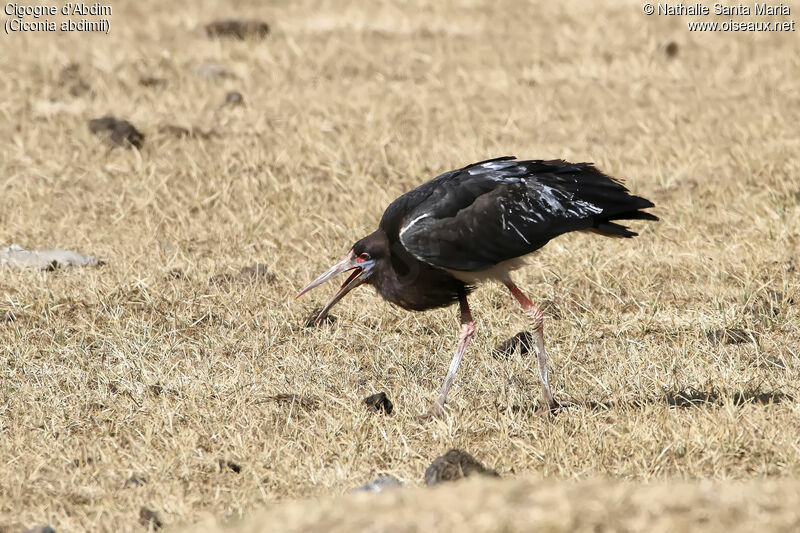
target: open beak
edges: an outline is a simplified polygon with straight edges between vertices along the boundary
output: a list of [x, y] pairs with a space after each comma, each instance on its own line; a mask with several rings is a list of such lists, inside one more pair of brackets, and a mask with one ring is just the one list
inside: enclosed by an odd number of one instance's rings
[[354, 270], [341, 286], [339, 290], [334, 296], [323, 308], [315, 320], [313, 325], [318, 325], [327, 315], [328, 311], [351, 290], [366, 282], [372, 274], [374, 267], [374, 260], [362, 262], [358, 262], [354, 252], [351, 251], [344, 259], [334, 265], [307, 286], [297, 294], [296, 298], [298, 298], [307, 292], [334, 277], [346, 271]]

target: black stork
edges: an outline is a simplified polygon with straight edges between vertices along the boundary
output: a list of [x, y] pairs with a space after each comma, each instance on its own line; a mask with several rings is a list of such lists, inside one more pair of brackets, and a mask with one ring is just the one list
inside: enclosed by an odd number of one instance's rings
[[614, 221], [637, 219], [657, 221], [658, 217], [641, 210], [655, 206], [649, 200], [631, 194], [621, 182], [602, 173], [591, 163], [571, 163], [560, 160], [540, 160], [520, 161], [513, 157], [501, 157], [476, 163], [443, 174], [399, 197], [387, 207], [376, 231], [356, 242], [346, 256], [303, 289], [298, 297], [337, 275], [347, 271], [353, 271], [335, 295], [319, 313], [316, 322], [323, 320], [332, 306], [353, 289], [364, 283], [371, 284], [384, 299], [407, 310], [419, 311], [443, 307], [459, 302], [461, 317], [461, 335], [440, 394], [429, 414], [440, 415], [454, 378], [474, 331], [474, 325], [467, 298], [478, 282], [492, 279], [504, 283], [532, 322], [544, 403], [540, 412], [548, 413], [558, 407], [550, 388], [543, 335], [543, 314], [513, 282], [510, 273], [524, 264], [523, 258], [559, 235], [573, 231], [591, 231], [605, 236], [629, 238], [638, 234]]

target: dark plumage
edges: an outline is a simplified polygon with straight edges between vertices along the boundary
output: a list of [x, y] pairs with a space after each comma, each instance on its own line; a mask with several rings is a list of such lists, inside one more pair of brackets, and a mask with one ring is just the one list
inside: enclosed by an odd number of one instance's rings
[[400, 241], [406, 249], [421, 260], [438, 267], [463, 271], [480, 271], [507, 260], [528, 254], [543, 246], [554, 237], [570, 231], [594, 229], [606, 235], [631, 237], [637, 234], [611, 221], [640, 218], [658, 220], [654, 215], [639, 210], [655, 206], [650, 201], [630, 194], [622, 184], [599, 171], [590, 163], [571, 164], [560, 160], [546, 161], [517, 161], [512, 157], [503, 157], [478, 163], [443, 174], [392, 202], [383, 215], [380, 226], [392, 241]]
[[406, 309], [417, 311], [442, 307], [459, 300], [462, 316], [462, 336], [438, 403], [439, 409], [443, 405], [456, 370], [474, 329], [466, 297], [477, 282], [487, 279], [495, 279], [504, 283], [533, 320], [539, 366], [547, 408], [553, 408], [555, 403], [550, 392], [545, 360], [541, 313], [511, 281], [510, 272], [523, 264], [520, 258], [540, 248], [556, 236], [573, 231], [591, 231], [607, 236], [628, 238], [638, 235], [617, 221], [638, 219], [656, 221], [658, 217], [641, 210], [655, 206], [648, 200], [631, 194], [624, 185], [595, 168], [591, 163], [570, 163], [559, 160], [518, 161], [513, 157], [502, 157], [477, 163], [445, 173], [399, 197], [388, 206], [376, 231], [355, 243], [347, 256], [303, 290], [302, 294], [343, 271], [354, 270], [339, 292], [321, 312], [317, 320], [323, 319], [330, 307], [348, 292], [362, 283], [372, 284], [384, 299]]

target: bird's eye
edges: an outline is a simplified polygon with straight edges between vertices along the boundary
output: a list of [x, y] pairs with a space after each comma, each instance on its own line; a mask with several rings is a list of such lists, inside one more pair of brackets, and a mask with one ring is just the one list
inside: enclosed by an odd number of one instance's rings
[[357, 262], [362, 263], [370, 260], [371, 258], [369, 254], [365, 252], [360, 254], [357, 258]]

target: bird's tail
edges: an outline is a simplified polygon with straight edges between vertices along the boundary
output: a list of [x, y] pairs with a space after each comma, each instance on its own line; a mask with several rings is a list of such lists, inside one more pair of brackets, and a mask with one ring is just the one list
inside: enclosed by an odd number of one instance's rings
[[638, 220], [659, 221], [658, 217], [648, 212], [639, 210], [654, 207], [653, 203], [641, 197], [632, 197], [637, 200], [635, 209], [617, 214], [604, 219], [596, 220], [594, 226], [588, 230], [605, 236], [621, 238], [630, 238], [639, 235], [622, 224], [618, 224], [613, 221], [620, 220]]

